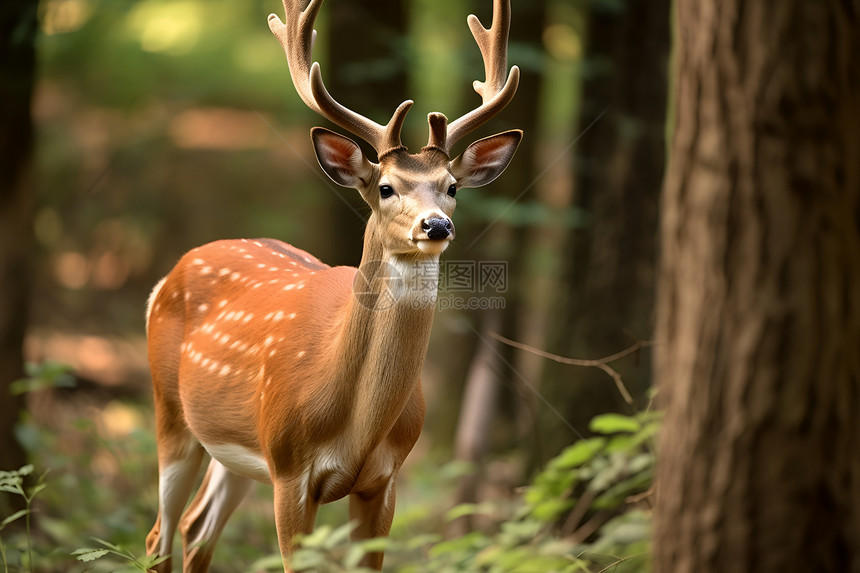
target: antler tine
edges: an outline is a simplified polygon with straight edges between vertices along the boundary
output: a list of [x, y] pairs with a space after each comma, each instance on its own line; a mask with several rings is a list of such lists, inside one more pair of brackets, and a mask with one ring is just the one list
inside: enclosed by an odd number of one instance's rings
[[442, 114], [437, 112], [433, 112], [428, 115], [428, 120], [430, 132], [430, 136], [428, 144], [424, 149], [436, 149], [448, 155], [449, 148], [447, 144], [447, 118]]
[[312, 110], [369, 143], [376, 151], [379, 157], [402, 147], [400, 135], [405, 116], [412, 104], [411, 100], [404, 101], [397, 109], [388, 123], [383, 126], [337, 102], [325, 88], [318, 63], [311, 60], [316, 34], [313, 26], [323, 0], [283, 0], [286, 19], [284, 24], [276, 14], [269, 14], [268, 21], [270, 29], [280, 42], [285, 52], [291, 77], [295, 88], [303, 102]]
[[507, 47], [510, 24], [511, 12], [509, 0], [494, 0], [492, 24], [489, 29], [484, 28], [477, 16], [471, 15], [467, 18], [467, 22], [481, 52], [485, 70], [485, 81], [473, 81], [473, 88], [482, 98], [482, 105], [448, 124], [446, 151], [458, 140], [480, 126], [502, 110], [514, 98], [519, 80], [519, 68], [514, 65], [507, 73]]

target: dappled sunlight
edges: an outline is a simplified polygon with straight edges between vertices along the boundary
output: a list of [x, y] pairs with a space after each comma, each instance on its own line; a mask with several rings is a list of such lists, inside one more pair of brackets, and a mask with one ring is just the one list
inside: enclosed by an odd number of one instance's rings
[[41, 8], [42, 12], [41, 25], [42, 31], [47, 35], [63, 34], [75, 32], [83, 26], [90, 18], [94, 9], [91, 0], [49, 0], [42, 2]]
[[148, 52], [161, 52], [176, 56], [188, 53], [195, 45], [200, 35], [205, 17], [204, 4], [192, 1], [180, 1], [148, 0], [136, 4], [128, 16], [128, 26], [130, 31], [138, 40], [142, 49]]
[[88, 260], [83, 254], [76, 252], [71, 251], [59, 253], [55, 256], [53, 268], [55, 280], [64, 287], [70, 289], [79, 289], [84, 287], [88, 283], [90, 272], [90, 265]]
[[558, 23], [547, 26], [544, 31], [543, 36], [543, 42], [549, 54], [557, 60], [563, 62], [574, 62], [580, 60], [582, 56], [582, 40], [580, 35], [570, 25], [563, 23]]
[[119, 439], [124, 438], [134, 431], [147, 426], [148, 422], [144, 417], [139, 407], [134, 406], [124, 402], [113, 400], [100, 410], [97, 417], [97, 421], [102, 429], [103, 433], [107, 438], [114, 439]]

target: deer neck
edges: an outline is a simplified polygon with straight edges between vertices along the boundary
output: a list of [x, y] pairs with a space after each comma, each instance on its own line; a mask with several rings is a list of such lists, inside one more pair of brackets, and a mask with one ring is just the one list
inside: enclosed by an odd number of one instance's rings
[[343, 374], [354, 382], [355, 404], [353, 419], [365, 436], [383, 437], [391, 428], [417, 385], [427, 350], [434, 315], [439, 266], [438, 256], [407, 256], [387, 253], [379, 237], [380, 232], [372, 215], [365, 234], [363, 256], [353, 291], [346, 306], [339, 353], [342, 365], [349, 370]]

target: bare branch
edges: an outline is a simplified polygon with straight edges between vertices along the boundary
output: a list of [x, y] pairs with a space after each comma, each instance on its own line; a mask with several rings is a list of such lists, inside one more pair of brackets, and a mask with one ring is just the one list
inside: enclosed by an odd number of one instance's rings
[[633, 398], [625, 386], [619, 373], [607, 364], [632, 354], [641, 349], [653, 345], [653, 341], [637, 341], [626, 349], [599, 359], [578, 359], [561, 356], [509, 339], [495, 332], [488, 332], [490, 336], [509, 346], [564, 364], [585, 367], [594, 367], [603, 371], [613, 379], [618, 390], [627, 404], [633, 405]]

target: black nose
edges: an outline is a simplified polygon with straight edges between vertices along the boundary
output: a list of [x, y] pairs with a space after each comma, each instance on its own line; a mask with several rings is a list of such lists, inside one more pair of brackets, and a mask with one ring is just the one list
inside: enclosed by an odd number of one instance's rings
[[452, 226], [452, 222], [446, 218], [433, 217], [422, 220], [422, 228], [426, 233], [429, 239], [434, 240], [439, 240], [446, 239], [451, 234]]

